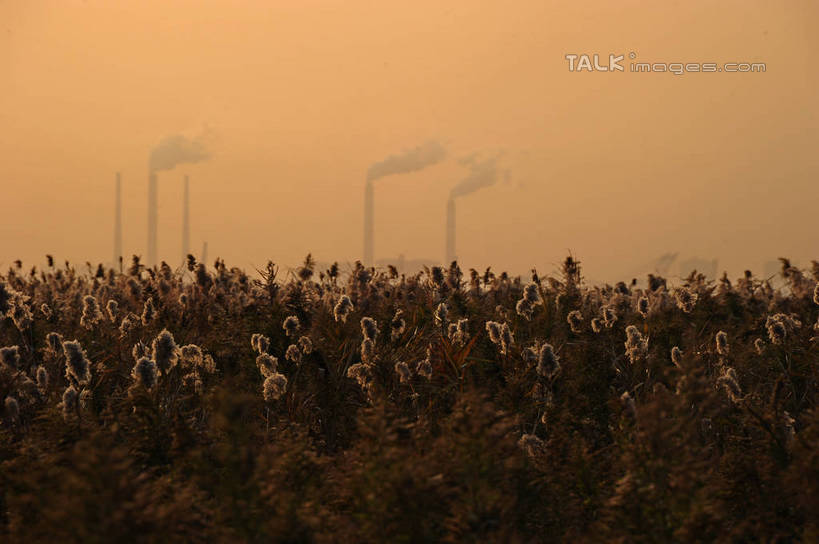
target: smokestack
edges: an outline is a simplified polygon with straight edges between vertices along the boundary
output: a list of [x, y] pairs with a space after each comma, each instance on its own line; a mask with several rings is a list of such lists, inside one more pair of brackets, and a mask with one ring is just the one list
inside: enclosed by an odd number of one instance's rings
[[115, 269], [118, 265], [122, 256], [122, 229], [121, 206], [121, 176], [119, 172], [116, 173], [115, 196], [115, 216], [113, 250], [113, 266]]
[[207, 265], [208, 243], [206, 240], [204, 243], [203, 241], [203, 246], [200, 261], [201, 263]]
[[363, 264], [366, 266], [372, 266], [374, 263], [374, 215], [373, 189], [373, 181], [368, 179], [365, 185], [364, 204], [364, 249]]
[[446, 235], [445, 258], [444, 264], [447, 265], [451, 264], [456, 258], [455, 250], [456, 234], [456, 216], [455, 202], [454, 198], [450, 198], [447, 203], [446, 218]]
[[157, 264], [157, 243], [158, 213], [157, 176], [156, 171], [152, 170], [149, 175], [148, 200], [148, 229], [147, 252], [147, 266], [152, 267]]
[[185, 175], [184, 180], [183, 209], [182, 241], [182, 263], [186, 263], [187, 256], [190, 252], [190, 233], [189, 210], [189, 179], [187, 175]]

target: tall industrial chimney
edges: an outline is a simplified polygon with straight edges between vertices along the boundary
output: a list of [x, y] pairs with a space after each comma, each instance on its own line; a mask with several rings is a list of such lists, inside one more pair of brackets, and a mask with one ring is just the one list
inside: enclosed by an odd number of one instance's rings
[[366, 266], [372, 266], [374, 263], [374, 213], [373, 190], [373, 182], [369, 180], [365, 184], [364, 205], [364, 247], [363, 264]]
[[182, 241], [182, 263], [186, 263], [187, 256], [190, 252], [190, 234], [189, 211], [189, 179], [187, 175], [185, 175], [184, 180], [183, 209]]
[[147, 252], [147, 266], [152, 267], [157, 264], [157, 240], [158, 218], [157, 176], [155, 171], [152, 170], [149, 175], [148, 200], [148, 229]]
[[207, 264], [208, 252], [208, 242], [204, 241], [201, 255], [200, 260], [201, 263], [206, 265]]
[[450, 198], [447, 203], [446, 218], [446, 234], [445, 257], [445, 265], [451, 264], [456, 258], [455, 250], [456, 234], [456, 211], [454, 198]]
[[121, 205], [121, 176], [119, 172], [116, 173], [115, 196], [115, 216], [113, 250], [113, 263], [112, 265], [115, 269], [119, 264], [122, 257], [122, 228]]

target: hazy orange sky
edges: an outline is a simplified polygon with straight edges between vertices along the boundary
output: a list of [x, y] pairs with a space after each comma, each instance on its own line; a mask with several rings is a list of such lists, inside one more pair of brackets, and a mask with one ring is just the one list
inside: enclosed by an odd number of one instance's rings
[[[781, 255], [805, 264], [817, 256], [819, 100], [814, 54], [819, 52], [819, 4], [813, 0], [768, 1], [586, 2], [465, 0], [397, 2], [359, 1], [76, 1], [0, 0], [0, 242], [2, 267], [17, 258], [38, 265], [46, 252], [75, 262], [111, 260], [115, 171], [123, 172], [124, 252], [145, 254], [148, 154], [163, 137], [174, 133], [196, 134], [208, 125], [216, 136], [211, 160], [160, 173], [159, 254], [176, 265], [180, 251], [181, 179], [191, 175], [192, 246], [196, 253], [207, 239], [210, 255], [244, 267], [262, 266], [266, 260], [295, 265], [309, 251], [321, 261], [361, 259], [364, 178], [369, 164], [434, 138], [448, 147], [449, 159], [420, 172], [376, 181], [376, 257], [444, 259], [444, 208], [449, 190], [468, 172], [458, 159], [475, 152], [488, 156], [502, 151], [501, 164], [511, 178], [458, 200], [458, 256], [463, 265], [524, 272], [533, 266], [550, 272], [569, 249], [583, 262], [588, 277], [611, 280], [635, 273], [664, 252], [717, 259], [733, 275]], [[644, 62], [765, 62], [766, 73], [704, 74], [570, 73], [566, 53], [629, 54]]]

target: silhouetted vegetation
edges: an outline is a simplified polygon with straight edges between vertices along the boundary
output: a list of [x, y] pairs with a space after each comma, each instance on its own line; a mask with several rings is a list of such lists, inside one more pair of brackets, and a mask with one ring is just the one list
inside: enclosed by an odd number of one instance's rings
[[317, 270], [313, 258], [286, 276], [271, 262], [255, 279], [219, 260], [209, 269], [189, 256], [186, 268], [145, 268], [136, 257], [123, 273], [89, 265], [84, 273], [67, 264], [26, 272], [19, 263], [0, 279], [0, 499], [0, 540], [12, 542], [52, 541], [471, 542], [589, 541], [670, 542], [816, 541], [819, 537], [819, 411], [817, 407], [819, 263], [808, 273], [783, 260], [781, 290], [751, 275], [711, 282], [694, 272], [678, 286], [653, 275], [642, 289], [635, 282], [593, 287], [583, 284], [580, 263], [569, 257], [556, 277], [514, 278], [491, 271], [462, 273], [456, 263], [406, 277], [391, 269]]

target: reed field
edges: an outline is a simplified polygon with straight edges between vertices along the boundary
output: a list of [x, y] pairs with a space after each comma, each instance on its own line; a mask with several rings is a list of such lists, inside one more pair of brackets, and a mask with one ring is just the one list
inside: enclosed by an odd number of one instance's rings
[[784, 259], [777, 281], [752, 275], [710, 281], [695, 271], [681, 281], [652, 276], [606, 285], [588, 285], [577, 260], [568, 256], [556, 274], [513, 277], [497, 269], [461, 270], [456, 263], [408, 274], [356, 265], [319, 269], [311, 257], [291, 272], [270, 263], [263, 270], [243, 271], [218, 260], [205, 266], [190, 255], [185, 266], [147, 268], [136, 258], [115, 269], [50, 261], [42, 270], [16, 262], [0, 279], [0, 542], [790, 542], [819, 540], [819, 263], [804, 271]]

